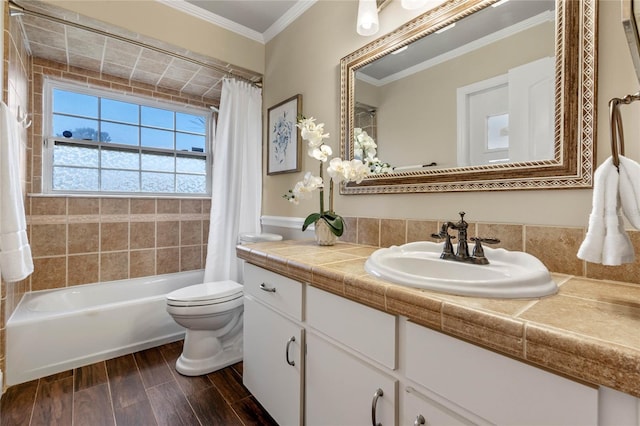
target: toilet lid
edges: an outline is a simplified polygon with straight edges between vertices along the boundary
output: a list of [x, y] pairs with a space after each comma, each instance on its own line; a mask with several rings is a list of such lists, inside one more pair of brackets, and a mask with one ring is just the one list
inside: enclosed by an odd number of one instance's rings
[[239, 237], [241, 242], [256, 242], [275, 241], [279, 241], [283, 239], [282, 235], [275, 234], [269, 233], [242, 233]]
[[168, 304], [176, 306], [196, 306], [205, 304], [220, 303], [236, 299], [243, 296], [243, 286], [233, 281], [228, 280], [222, 281], [210, 282], [188, 286], [174, 291], [166, 295]]

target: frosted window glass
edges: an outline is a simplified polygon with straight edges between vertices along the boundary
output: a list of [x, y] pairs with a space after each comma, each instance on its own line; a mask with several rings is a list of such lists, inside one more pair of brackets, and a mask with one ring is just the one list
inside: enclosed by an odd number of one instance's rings
[[175, 172], [175, 162], [174, 155], [170, 154], [166, 155], [158, 154], [142, 153], [142, 170], [155, 171]]
[[187, 175], [177, 174], [176, 177], [177, 188], [177, 192], [184, 193], [206, 193], [206, 177], [197, 175]]
[[160, 173], [146, 172], [142, 172], [142, 191], [149, 192], [154, 192], [158, 193], [167, 192], [174, 192], [174, 182], [175, 176], [174, 174]]
[[122, 169], [131, 169], [138, 170], [140, 167], [140, 157], [137, 152], [110, 150], [102, 149], [102, 158], [101, 167], [105, 168]]
[[91, 167], [98, 167], [98, 149], [95, 147], [85, 147], [62, 144], [57, 144], [54, 146], [53, 159], [53, 164], [56, 165], [76, 166]]
[[202, 174], [206, 174], [206, 162], [204, 158], [194, 158], [184, 157], [178, 156], [176, 160], [176, 171], [179, 172], [195, 173]]
[[134, 192], [139, 192], [139, 172], [115, 170], [102, 170], [101, 177], [101, 187], [102, 191]]
[[99, 190], [98, 179], [98, 169], [62, 167], [54, 166], [53, 169], [53, 180], [52, 185], [54, 190], [79, 191], [95, 191]]

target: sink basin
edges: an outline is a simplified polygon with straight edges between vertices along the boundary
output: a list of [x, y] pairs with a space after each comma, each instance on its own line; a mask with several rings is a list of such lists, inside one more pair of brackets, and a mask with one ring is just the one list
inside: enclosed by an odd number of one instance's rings
[[424, 242], [415, 242], [377, 250], [366, 260], [365, 269], [370, 275], [401, 285], [425, 289], [457, 295], [498, 298], [535, 298], [557, 293], [557, 286], [546, 267], [535, 257], [527, 253], [484, 247], [485, 256], [491, 264], [480, 265], [440, 259], [444, 243]]

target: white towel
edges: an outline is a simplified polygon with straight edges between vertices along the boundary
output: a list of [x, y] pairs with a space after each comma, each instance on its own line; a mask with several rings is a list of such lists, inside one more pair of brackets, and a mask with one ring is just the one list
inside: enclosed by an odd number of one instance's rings
[[9, 108], [0, 101], [0, 271], [6, 282], [13, 282], [23, 280], [33, 272], [33, 265], [31, 252], [26, 233], [26, 221], [20, 179], [19, 140], [17, 130], [17, 119], [10, 114]]
[[602, 165], [598, 167], [594, 175], [594, 185], [592, 210], [589, 220], [588, 231], [576, 257], [594, 263], [600, 263], [604, 265], [620, 265], [624, 263], [630, 263], [634, 261], [634, 251], [630, 239], [624, 230], [622, 217], [620, 212], [619, 179], [618, 171], [610, 156]]
[[620, 180], [619, 187], [622, 210], [625, 216], [633, 227], [640, 230], [640, 164], [619, 154], [620, 164], [619, 162]]

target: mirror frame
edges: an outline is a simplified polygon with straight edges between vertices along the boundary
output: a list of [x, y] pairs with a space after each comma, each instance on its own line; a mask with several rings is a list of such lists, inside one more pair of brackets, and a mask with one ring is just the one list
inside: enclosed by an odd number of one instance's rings
[[[597, 53], [597, 0], [556, 0], [556, 31], [555, 158], [551, 160], [404, 172], [369, 176], [359, 184], [343, 182], [340, 187], [340, 194], [408, 193], [577, 188], [592, 188], [596, 157]], [[390, 33], [379, 38], [341, 59], [340, 66], [341, 84], [341, 157], [353, 159], [353, 146], [352, 142], [355, 98], [355, 74], [358, 69], [416, 40], [426, 36], [500, 0], [450, 0], [445, 3], [421, 15]]]

